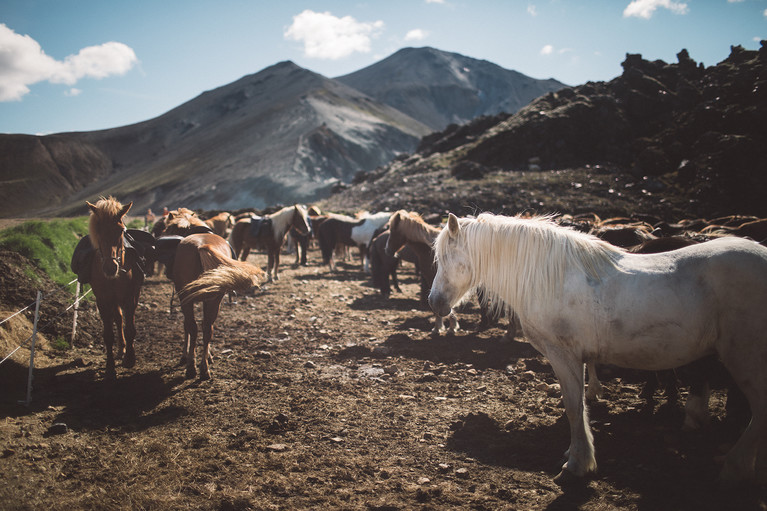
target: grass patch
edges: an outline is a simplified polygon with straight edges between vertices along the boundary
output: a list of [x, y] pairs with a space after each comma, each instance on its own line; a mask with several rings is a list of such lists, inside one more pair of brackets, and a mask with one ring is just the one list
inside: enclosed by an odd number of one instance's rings
[[[88, 233], [88, 217], [79, 217], [68, 219], [57, 219], [49, 221], [31, 221], [0, 231], [0, 249], [10, 250], [19, 253], [31, 261], [57, 283], [63, 285], [71, 281], [75, 276], [70, 269], [71, 256], [80, 238]], [[34, 272], [24, 271], [29, 274]]]

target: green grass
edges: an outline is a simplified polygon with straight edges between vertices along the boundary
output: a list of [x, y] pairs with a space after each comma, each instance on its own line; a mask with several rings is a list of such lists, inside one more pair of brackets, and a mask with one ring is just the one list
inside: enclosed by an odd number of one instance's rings
[[0, 231], [0, 249], [14, 251], [26, 257], [58, 284], [66, 284], [76, 277], [70, 270], [71, 257], [80, 237], [88, 233], [88, 217], [79, 217], [68, 219], [59, 219], [48, 221], [31, 221]]

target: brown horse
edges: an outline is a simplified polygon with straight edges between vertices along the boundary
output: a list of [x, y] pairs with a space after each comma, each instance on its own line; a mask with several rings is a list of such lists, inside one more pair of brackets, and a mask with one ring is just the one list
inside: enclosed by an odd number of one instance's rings
[[[310, 232], [310, 226], [306, 208], [301, 205], [297, 205], [285, 207], [274, 213], [265, 216], [259, 219], [255, 218], [245, 218], [237, 221], [232, 230], [230, 239], [235, 253], [242, 262], [246, 260], [252, 248], [261, 247], [266, 249], [268, 257], [267, 272], [267, 281], [278, 280], [278, 272], [280, 252], [288, 232], [291, 227], [295, 228], [299, 233], [305, 235]], [[261, 223], [257, 234], [250, 228], [255, 226], [257, 221]]]
[[208, 219], [204, 220], [205, 224], [216, 234], [226, 239], [230, 230], [234, 227], [234, 217], [228, 212], [221, 212], [216, 215]]
[[186, 362], [186, 378], [194, 378], [196, 374], [195, 365], [195, 353], [198, 328], [194, 313], [194, 304], [202, 301], [203, 313], [202, 331], [203, 335], [203, 351], [200, 364], [200, 380], [206, 380], [212, 376], [209, 366], [210, 350], [209, 346], [213, 333], [213, 326], [220, 309], [220, 305], [224, 295], [232, 291], [246, 291], [258, 286], [264, 279], [265, 273], [259, 268], [232, 258], [230, 247], [226, 240], [215, 234], [209, 233], [200, 233], [187, 236], [181, 240], [176, 251], [173, 266], [172, 278], [175, 289], [179, 296], [184, 317], [184, 344], [182, 360]]
[[[418, 213], [399, 210], [391, 216], [389, 223], [389, 237], [385, 250], [386, 254], [392, 256], [402, 249], [406, 244], [416, 255], [421, 275], [421, 283], [420, 300], [422, 304], [426, 303], [437, 270], [434, 259], [433, 243], [439, 233], [440, 229], [427, 224]], [[447, 317], [450, 325], [446, 332], [451, 334], [456, 332], [459, 327], [455, 313], [452, 309]], [[444, 330], [444, 320], [442, 316], [436, 315], [436, 323], [432, 333], [437, 335]]]
[[113, 353], [114, 335], [114, 326], [118, 334], [117, 359], [122, 358], [124, 367], [130, 368], [135, 365], [134, 341], [136, 333], [134, 320], [141, 287], [144, 281], [144, 274], [140, 267], [139, 255], [134, 250], [125, 248], [124, 234], [126, 229], [122, 219], [131, 208], [132, 202], [124, 206], [113, 197], [101, 198], [96, 204], [86, 203], [91, 211], [89, 223], [89, 237], [95, 251], [90, 267], [90, 283], [103, 324], [103, 335], [106, 352], [106, 380], [116, 380], [115, 357]]

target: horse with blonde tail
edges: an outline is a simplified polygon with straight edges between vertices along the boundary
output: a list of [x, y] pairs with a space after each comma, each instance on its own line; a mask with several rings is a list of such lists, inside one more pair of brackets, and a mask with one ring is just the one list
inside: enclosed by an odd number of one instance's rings
[[248, 263], [237, 261], [231, 257], [231, 250], [226, 240], [212, 233], [187, 235], [178, 245], [175, 256], [172, 278], [179, 297], [184, 318], [184, 346], [182, 359], [186, 364], [186, 378], [196, 377], [195, 354], [198, 329], [194, 313], [194, 304], [202, 301], [203, 315], [202, 328], [203, 332], [202, 353], [200, 360], [200, 380], [211, 379], [211, 371], [209, 367], [210, 351], [209, 346], [213, 336], [213, 326], [220, 309], [221, 302], [225, 294], [234, 291], [247, 291], [259, 286], [265, 279], [264, 271]]
[[671, 251], [654, 254], [633, 254], [591, 236], [554, 224], [549, 217], [526, 219], [482, 214], [475, 218], [459, 219], [452, 214], [434, 243], [438, 270], [428, 300], [434, 312], [443, 315], [471, 289], [481, 285], [515, 310], [530, 344], [547, 357], [559, 381], [570, 427], [570, 444], [565, 454], [567, 459], [555, 481], [560, 484], [578, 480], [598, 469], [584, 394], [584, 362], [594, 362], [652, 371], [676, 368], [710, 354], [717, 354], [746, 398], [751, 408], [751, 421], [726, 455], [719, 479], [727, 485], [755, 482], [757, 454], [767, 446], [767, 317], [763, 312], [767, 299], [767, 249], [753, 241], [730, 236]]

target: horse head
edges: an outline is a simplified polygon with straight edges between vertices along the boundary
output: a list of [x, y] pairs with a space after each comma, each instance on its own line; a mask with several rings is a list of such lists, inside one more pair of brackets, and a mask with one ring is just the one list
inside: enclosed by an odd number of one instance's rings
[[99, 199], [96, 204], [86, 203], [92, 212], [89, 224], [89, 232], [92, 243], [102, 261], [102, 271], [105, 277], [112, 279], [117, 278], [124, 264], [125, 251], [123, 241], [123, 236], [126, 228], [123, 219], [132, 206], [132, 202], [124, 206], [112, 197]]
[[308, 216], [307, 209], [303, 206], [295, 203], [294, 208], [294, 212], [291, 225], [302, 235], [308, 235], [311, 231], [311, 224]]
[[387, 256], [392, 257], [404, 247], [406, 242], [405, 236], [403, 235], [401, 227], [402, 221], [402, 215], [407, 215], [407, 211], [401, 210], [393, 214], [389, 223], [389, 229], [390, 233], [384, 250]]
[[443, 317], [449, 314], [453, 305], [459, 302], [471, 288], [472, 280], [472, 269], [463, 230], [457, 217], [451, 213], [448, 219], [448, 223], [438, 236], [434, 245], [437, 272], [432, 284], [428, 300], [430, 306], [435, 313]]

